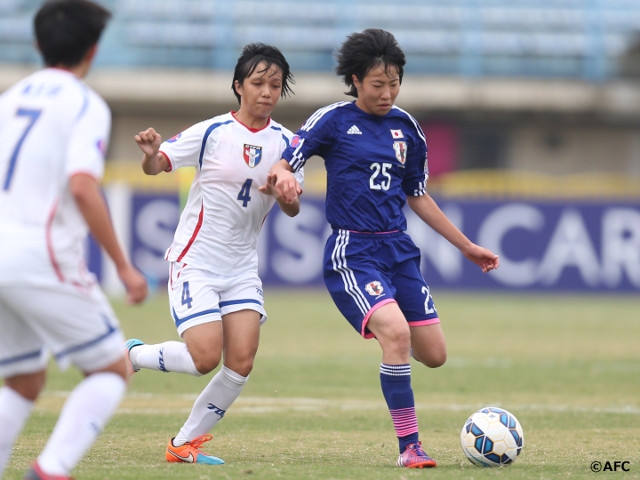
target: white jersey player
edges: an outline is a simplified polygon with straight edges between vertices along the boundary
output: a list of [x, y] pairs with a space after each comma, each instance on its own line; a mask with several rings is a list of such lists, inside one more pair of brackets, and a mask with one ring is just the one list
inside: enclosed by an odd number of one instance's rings
[[160, 152], [166, 159], [172, 171], [181, 167], [195, 167], [196, 174], [172, 244], [165, 256], [168, 261], [199, 265], [202, 269], [227, 276], [233, 276], [257, 272], [258, 263], [257, 246], [258, 238], [264, 219], [276, 202], [274, 196], [261, 194], [257, 188], [265, 183], [274, 159], [288, 146], [292, 133], [272, 119], [260, 130], [250, 129], [239, 121], [233, 113], [227, 113], [194, 125], [161, 145]]
[[69, 396], [52, 435], [25, 479], [65, 479], [91, 446], [115, 410], [126, 390], [127, 366], [123, 353], [124, 338], [117, 319], [94, 277], [84, 265], [84, 244], [89, 230], [112, 259], [125, 286], [131, 302], [138, 303], [146, 297], [147, 287], [144, 277], [131, 266], [118, 242], [98, 183], [102, 176], [111, 119], [107, 104], [82, 81], [94, 59], [97, 43], [111, 14], [102, 7], [84, 0], [46, 2], [36, 14], [34, 25], [39, 48], [47, 67], [20, 81], [0, 96], [0, 331], [0, 374], [5, 380], [0, 392], [0, 477], [10, 456], [12, 445], [22, 429], [44, 384], [49, 356], [53, 355], [62, 369], [73, 363], [86, 376]]
[[0, 285], [56, 285], [62, 283], [71, 283], [88, 290], [96, 283], [84, 266], [84, 251], [82, 246], [88, 232], [87, 225], [69, 187], [68, 179], [79, 173], [98, 179], [103, 178], [104, 156], [110, 129], [110, 112], [105, 102], [73, 73], [63, 69], [47, 68], [33, 74], [14, 85], [0, 98], [0, 167], [1, 177], [0, 200]]
[[[127, 342], [132, 369], [136, 371], [142, 368], [195, 375], [207, 374], [217, 367], [224, 351], [224, 363], [194, 403], [191, 413], [176, 436], [169, 441], [164, 455], [168, 462], [222, 464], [222, 460], [201, 450], [201, 445], [212, 438], [209, 433], [241, 392], [248, 378], [258, 346], [260, 325], [266, 319], [261, 280], [258, 275], [257, 241], [265, 217], [276, 202], [287, 215], [294, 216], [299, 212], [299, 199], [287, 203], [275, 193], [274, 180], [269, 172], [289, 144], [292, 133], [269, 117], [279, 99], [290, 92], [291, 75], [287, 61], [277, 48], [259, 43], [245, 46], [235, 68], [232, 88], [240, 104], [238, 111], [224, 114], [194, 125], [173, 138], [161, 143], [160, 135], [151, 128], [139, 133], [136, 140], [144, 154], [142, 165], [144, 172], [152, 175], [186, 166], [195, 166], [196, 173], [172, 243], [165, 256], [170, 263], [169, 296], [171, 315], [183, 342], [170, 341], [150, 346], [134, 338]], [[301, 194], [302, 171], [297, 178]]]

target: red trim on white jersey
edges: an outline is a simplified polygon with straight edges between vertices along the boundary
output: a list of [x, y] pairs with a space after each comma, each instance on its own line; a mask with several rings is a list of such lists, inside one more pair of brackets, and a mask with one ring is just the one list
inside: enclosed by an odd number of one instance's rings
[[182, 252], [179, 256], [176, 261], [181, 261], [182, 259], [187, 253], [189, 249], [195, 240], [200, 229], [202, 227], [204, 211], [204, 206], [202, 205], [199, 215], [198, 221], [194, 231], [189, 241]]
[[169, 157], [165, 152], [161, 151], [158, 152], [163, 156], [164, 156], [168, 163], [168, 166], [164, 171], [168, 173], [172, 171], [173, 171], [173, 166], [171, 161]]
[[51, 226], [54, 219], [56, 210], [57, 210], [58, 202], [55, 202], [53, 207], [48, 217], [46, 225], [46, 244], [49, 257], [51, 264], [56, 275], [61, 282], [64, 282], [64, 277], [56, 260], [53, 245], [51, 238]]

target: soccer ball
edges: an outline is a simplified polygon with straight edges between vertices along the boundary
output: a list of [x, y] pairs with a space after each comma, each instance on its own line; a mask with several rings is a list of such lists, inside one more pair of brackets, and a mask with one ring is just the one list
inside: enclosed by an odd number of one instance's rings
[[467, 420], [461, 430], [461, 444], [463, 452], [472, 463], [479, 466], [494, 467], [507, 466], [514, 462], [522, 450], [524, 443], [523, 430], [517, 418], [511, 413], [503, 409], [495, 407], [485, 407], [472, 414]]

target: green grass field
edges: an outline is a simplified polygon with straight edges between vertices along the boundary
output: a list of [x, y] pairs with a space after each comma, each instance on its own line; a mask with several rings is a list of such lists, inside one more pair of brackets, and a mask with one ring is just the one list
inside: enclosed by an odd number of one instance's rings
[[[163, 449], [187, 416], [193, 401], [209, 378], [145, 371], [136, 374], [120, 409], [92, 450], [73, 473], [80, 480], [135, 479], [250, 479], [372, 479], [557, 479], [640, 478], [640, 296], [603, 296], [501, 295], [434, 293], [447, 338], [449, 357], [445, 366], [434, 370], [413, 364], [413, 384], [423, 445], [439, 463], [435, 470], [413, 470], [396, 468], [397, 442], [379, 386], [379, 347], [374, 340], [363, 341], [340, 316], [325, 292], [266, 290], [266, 301], [270, 319], [264, 326], [256, 366], [244, 392], [215, 430], [206, 450], [226, 460], [226, 466], [166, 464]], [[508, 468], [488, 469], [472, 466], [460, 451], [459, 432], [468, 415], [485, 405], [502, 406], [516, 415], [524, 428], [525, 447], [517, 462]], [[67, 393], [80, 376], [74, 372], [60, 373], [53, 367], [46, 391], [15, 448], [5, 479], [18, 479], [41, 449]], [[166, 297], [160, 295], [140, 307], [125, 307], [116, 303], [126, 335], [152, 342], [178, 338], [169, 317]], [[597, 461], [603, 464], [626, 461], [629, 471], [591, 472], [591, 463]]]

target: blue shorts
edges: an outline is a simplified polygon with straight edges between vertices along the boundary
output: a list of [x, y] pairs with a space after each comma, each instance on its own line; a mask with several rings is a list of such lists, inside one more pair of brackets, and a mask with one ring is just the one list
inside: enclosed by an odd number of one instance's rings
[[427, 284], [420, 271], [420, 252], [408, 234], [400, 231], [387, 233], [362, 233], [345, 230], [335, 230], [327, 240], [324, 252], [324, 280], [328, 290], [336, 306], [353, 327], [365, 338], [372, 338], [373, 334], [367, 327], [367, 323], [372, 313], [378, 308], [387, 303], [396, 302], [410, 325], [415, 326], [439, 323], [439, 318]]

